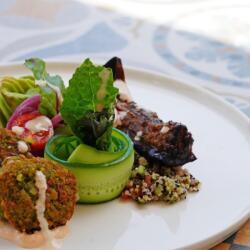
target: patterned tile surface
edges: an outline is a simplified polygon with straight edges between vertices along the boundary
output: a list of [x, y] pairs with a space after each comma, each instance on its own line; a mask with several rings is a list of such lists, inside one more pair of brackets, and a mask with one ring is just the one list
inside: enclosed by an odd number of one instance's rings
[[211, 249], [213, 250], [249, 250], [250, 248], [250, 220], [248, 220], [246, 224], [236, 233], [234, 234], [222, 243]]
[[[193, 0], [160, 0], [156, 1], [150, 0], [122, 0], [123, 4], [120, 8], [115, 1], [105, 1], [102, 8], [97, 8], [90, 4], [64, 0], [45, 1], [37, 0], [0, 0], [0, 63], [19, 60], [32, 56], [38, 56], [51, 59], [63, 60], [67, 58], [79, 60], [84, 57], [88, 56], [105, 60], [114, 55], [121, 56], [127, 65], [150, 69], [176, 76], [205, 87], [219, 94], [250, 117], [250, 48], [249, 19], [250, 3], [244, 0], [197, 1]], [[248, 221], [242, 229], [219, 245], [212, 249], [216, 250], [231, 250], [250, 249], [250, 221]], [[133, 1], [134, 7], [129, 7]], [[140, 18], [136, 17], [136, 12]]]

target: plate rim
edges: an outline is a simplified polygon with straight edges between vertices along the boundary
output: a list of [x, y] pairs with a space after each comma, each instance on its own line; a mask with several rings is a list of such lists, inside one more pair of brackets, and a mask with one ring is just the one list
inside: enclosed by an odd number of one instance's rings
[[[250, 121], [249, 117], [234, 106], [218, 95], [209, 90], [204, 87], [200, 86], [180, 77], [172, 76], [152, 70], [136, 67], [124, 67], [126, 72], [134, 74], [139, 74], [145, 76], [143, 77], [155, 78], [160, 81], [160, 84], [163, 85], [163, 82], [170, 81], [174, 82], [176, 86], [178, 85], [182, 88], [189, 90], [193, 90], [206, 96], [211, 100], [215, 100], [218, 106], [218, 104], [222, 105], [230, 111], [233, 112], [233, 116], [240, 120], [239, 122], [246, 125], [246, 131], [250, 131]], [[232, 234], [240, 228], [250, 217], [250, 204], [248, 204], [248, 207], [238, 215], [228, 228], [223, 229], [219, 232], [215, 233], [209, 237], [195, 242], [185, 246], [185, 248], [177, 248], [180, 249], [199, 249], [202, 247], [212, 247], [221, 242]], [[48, 67], [57, 67], [62, 66], [71, 67], [75, 67], [79, 66], [80, 60], [69, 60], [66, 62], [62, 61], [50, 60], [46, 60]], [[1, 74], [3, 70], [15, 71], [15, 68], [22, 69], [20, 68], [25, 66], [20, 62], [12, 62], [8, 63], [0, 63], [0, 79], [2, 74]], [[246, 135], [250, 144], [250, 133]], [[240, 132], [246, 134], [246, 133], [242, 131]], [[97, 60], [99, 64], [100, 60]]]

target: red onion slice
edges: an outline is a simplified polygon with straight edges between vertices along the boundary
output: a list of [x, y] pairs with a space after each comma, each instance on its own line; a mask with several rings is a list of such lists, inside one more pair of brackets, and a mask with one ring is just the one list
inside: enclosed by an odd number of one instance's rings
[[39, 95], [35, 95], [31, 97], [30, 97], [22, 102], [16, 109], [12, 115], [9, 119], [7, 124], [6, 127], [7, 129], [11, 129], [13, 123], [16, 119], [17, 117], [26, 113], [30, 113], [34, 111], [38, 111], [40, 102], [41, 100], [41, 96]]
[[58, 113], [58, 114], [54, 116], [51, 120], [54, 128], [58, 126], [60, 122], [61, 123], [63, 120], [63, 119], [60, 113]]

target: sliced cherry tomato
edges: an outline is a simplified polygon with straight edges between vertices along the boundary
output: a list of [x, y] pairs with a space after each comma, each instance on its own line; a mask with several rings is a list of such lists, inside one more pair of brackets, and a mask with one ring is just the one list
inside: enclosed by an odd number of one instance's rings
[[31, 113], [26, 113], [17, 117], [15, 121], [13, 122], [12, 127], [17, 126], [23, 128], [23, 130], [21, 134], [19, 134], [20, 137], [31, 145], [31, 151], [37, 153], [38, 153], [44, 150], [45, 146], [49, 139], [53, 136], [54, 132], [52, 123], [50, 119], [36, 111]]

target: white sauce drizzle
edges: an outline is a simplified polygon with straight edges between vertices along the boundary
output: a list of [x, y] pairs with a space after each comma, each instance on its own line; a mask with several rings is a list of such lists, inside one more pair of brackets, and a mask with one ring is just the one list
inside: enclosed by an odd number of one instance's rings
[[28, 150], [29, 149], [27, 144], [23, 141], [18, 141], [17, 144], [18, 151], [21, 153], [26, 153]]
[[163, 126], [160, 131], [160, 133], [164, 133], [163, 134], [168, 132], [169, 131], [169, 127], [165, 126]]
[[122, 124], [121, 123], [121, 122], [119, 118], [117, 109], [115, 107], [114, 112], [115, 116], [114, 121], [114, 126], [116, 127]]
[[128, 112], [129, 111], [121, 111], [119, 112], [118, 113], [119, 119], [122, 120], [125, 118]]
[[58, 98], [59, 104], [62, 104], [63, 100], [63, 98], [60, 88], [49, 83], [48, 82], [49, 87], [53, 89], [56, 93]]
[[36, 84], [42, 87], [42, 86], [46, 86], [47, 85], [56, 92], [60, 105], [63, 101], [63, 98], [60, 88], [47, 82], [43, 80], [36, 80]]
[[39, 191], [39, 196], [36, 205], [36, 211], [38, 220], [40, 224], [41, 230], [36, 232], [32, 234], [21, 233], [13, 227], [5, 222], [0, 220], [0, 237], [13, 242], [17, 245], [24, 248], [35, 248], [42, 247], [47, 250], [54, 250], [59, 248], [58, 242], [54, 241], [56, 240], [63, 239], [68, 233], [68, 226], [61, 226], [53, 230], [49, 230], [48, 226], [48, 222], [44, 216], [45, 208], [46, 195], [47, 185], [46, 178], [41, 171], [36, 171], [35, 184]]
[[[10, 225], [4, 222], [0, 221], [0, 237], [9, 241], [10, 241], [23, 248], [30, 248], [28, 249], [38, 248], [44, 246], [45, 242], [45, 240], [44, 235], [40, 232], [42, 231], [38, 231], [33, 234], [20, 233], [20, 232]], [[66, 226], [62, 226], [50, 231], [52, 232], [53, 238], [57, 240], [65, 238], [65, 237], [68, 233], [68, 227]]]
[[142, 131], [138, 131], [135, 137], [134, 138], [135, 141], [140, 141], [143, 134], [143, 132]]
[[121, 80], [117, 80], [114, 82], [114, 86], [118, 88], [119, 90], [120, 98], [124, 101], [130, 102], [132, 101], [132, 97], [128, 88], [126, 82], [125, 82]]
[[53, 243], [53, 237], [50, 230], [49, 229], [48, 223], [44, 215], [44, 214], [46, 207], [45, 208], [46, 201], [46, 197], [47, 183], [45, 175], [40, 171], [37, 171], [36, 174], [35, 180], [35, 184], [39, 191], [39, 196], [36, 205], [36, 210], [37, 218], [40, 224], [41, 229], [41, 233], [42, 233], [46, 241], [45, 245], [48, 250], [54, 250], [55, 248], [54, 244]]
[[36, 80], [35, 84], [36, 82], [36, 85], [43, 87], [45, 87], [47, 84], [47, 82], [43, 80]]
[[19, 136], [23, 134], [24, 130], [24, 128], [19, 126], [14, 126], [11, 128], [12, 132], [13, 132], [17, 135], [19, 135]]
[[136, 136], [140, 137], [144, 134], [143, 133], [142, 131], [138, 131], [136, 135]]
[[45, 116], [39, 116], [29, 121], [25, 124], [25, 128], [29, 129], [32, 133], [36, 133], [40, 131], [47, 131], [53, 126], [51, 120]]

